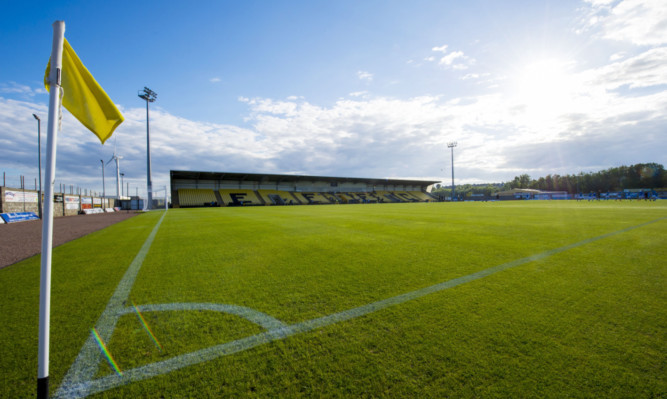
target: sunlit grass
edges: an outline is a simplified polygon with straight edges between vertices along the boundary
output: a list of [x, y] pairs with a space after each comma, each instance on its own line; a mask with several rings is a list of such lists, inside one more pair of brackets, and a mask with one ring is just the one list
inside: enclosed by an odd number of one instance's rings
[[[97, 394], [92, 397], [384, 396], [398, 397], [659, 397], [667, 392], [665, 379], [667, 315], [666, 220], [656, 222], [378, 312]], [[138, 305], [176, 303], [219, 303], [248, 307], [293, 324], [409, 292], [527, 256], [666, 217], [667, 207], [660, 202], [532, 202], [223, 208], [170, 210], [163, 222], [129, 297]], [[57, 387], [78, 353], [126, 269], [161, 214], [152, 213], [129, 220], [55, 249], [51, 373], [53, 385]], [[124, 370], [256, 334], [263, 328], [235, 316], [207, 311], [142, 312], [165, 352], [158, 350], [134, 312], [122, 316], [107, 347]], [[0, 271], [0, 289], [5, 299], [0, 303], [1, 371], [6, 382], [0, 390], [1, 397], [27, 397], [35, 391], [39, 263], [36, 257]], [[99, 377], [115, 373], [106, 363], [100, 363]]]

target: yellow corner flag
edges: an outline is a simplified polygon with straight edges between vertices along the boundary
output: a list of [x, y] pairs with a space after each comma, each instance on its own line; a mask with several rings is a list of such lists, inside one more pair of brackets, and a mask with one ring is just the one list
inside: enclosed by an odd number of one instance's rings
[[[62, 103], [68, 111], [97, 136], [103, 143], [112, 135], [114, 131], [125, 119], [112, 101], [83, 64], [65, 38], [63, 45], [62, 62], [62, 87], [64, 91]], [[48, 80], [51, 62], [49, 61], [44, 79], [46, 90], [50, 89]]]

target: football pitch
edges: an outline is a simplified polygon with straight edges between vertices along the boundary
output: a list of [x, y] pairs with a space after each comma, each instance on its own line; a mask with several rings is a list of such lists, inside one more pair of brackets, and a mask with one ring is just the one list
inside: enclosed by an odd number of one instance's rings
[[[51, 395], [55, 397], [119, 398], [124, 397], [172, 398], [263, 397], [619, 397], [666, 397], [667, 391], [667, 203], [640, 202], [509, 201], [505, 202], [388, 204], [177, 209], [143, 214], [53, 249], [50, 366]], [[36, 388], [40, 257], [36, 256], [0, 270], [0, 398], [34, 397]]]

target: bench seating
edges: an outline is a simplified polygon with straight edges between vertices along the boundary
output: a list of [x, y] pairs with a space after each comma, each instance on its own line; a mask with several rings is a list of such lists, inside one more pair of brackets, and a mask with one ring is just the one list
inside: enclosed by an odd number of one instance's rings
[[217, 199], [213, 190], [211, 189], [178, 189], [179, 203], [180, 207], [200, 206], [204, 206], [207, 204], [216, 203]]
[[257, 196], [253, 190], [245, 189], [220, 189], [219, 192], [223, 201], [223, 205], [230, 206], [253, 205], [262, 205], [262, 202]]

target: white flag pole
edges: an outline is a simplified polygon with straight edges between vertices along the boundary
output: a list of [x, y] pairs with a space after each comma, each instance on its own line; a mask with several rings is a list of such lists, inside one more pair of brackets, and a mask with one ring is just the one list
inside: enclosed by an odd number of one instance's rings
[[52, 246], [54, 195], [57, 134], [57, 128], [59, 120], [62, 58], [65, 25], [64, 21], [54, 21], [53, 26], [53, 38], [49, 79], [50, 90], [47, 139], [47, 153], [45, 175], [46, 184], [45, 191], [44, 217], [42, 221], [42, 235], [41, 258], [39, 328], [38, 365], [37, 393], [39, 399], [48, 398], [49, 394], [49, 333], [50, 311], [51, 265]]

